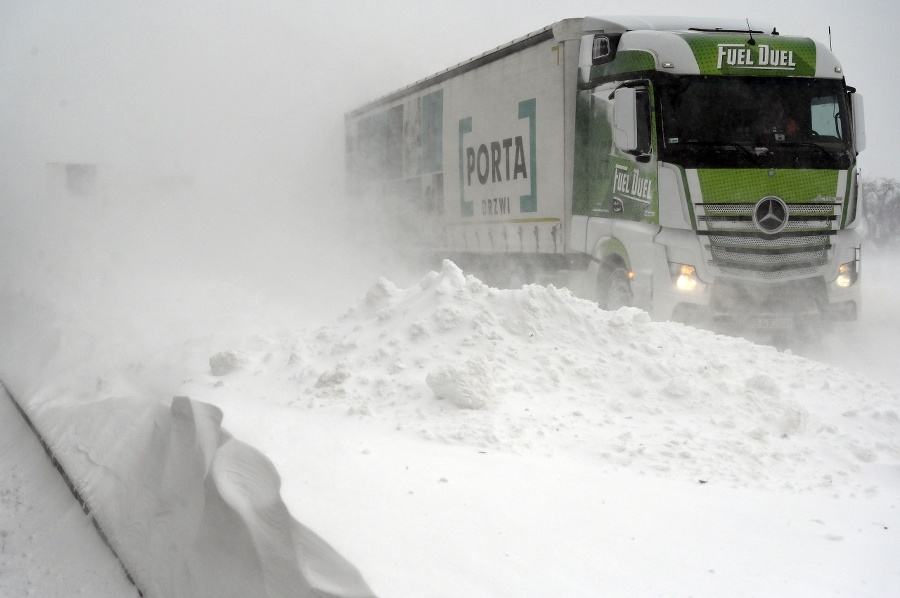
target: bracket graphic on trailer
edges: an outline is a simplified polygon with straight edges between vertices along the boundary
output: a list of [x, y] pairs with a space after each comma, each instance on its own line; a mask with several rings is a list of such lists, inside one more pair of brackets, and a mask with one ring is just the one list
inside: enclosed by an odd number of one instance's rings
[[[460, 201], [460, 214], [464, 217], [474, 216], [474, 201], [466, 196], [465, 188], [472, 183], [473, 175], [477, 174], [478, 181], [482, 184], [486, 183], [490, 174], [493, 182], [506, 180], [510, 178], [509, 149], [515, 146], [515, 164], [512, 170], [514, 179], [520, 177], [530, 179], [530, 194], [519, 195], [520, 213], [537, 212], [537, 196], [536, 115], [536, 98], [518, 102], [518, 119], [528, 119], [529, 141], [529, 151], [528, 162], [526, 166], [522, 140], [522, 136], [491, 142], [489, 150], [488, 144], [481, 144], [476, 152], [474, 147], [465, 147], [464, 136], [473, 132], [473, 117], [467, 117], [459, 120], [459, 149], [458, 153]], [[501, 158], [501, 148], [506, 149], [506, 167], [503, 172], [499, 167]]]

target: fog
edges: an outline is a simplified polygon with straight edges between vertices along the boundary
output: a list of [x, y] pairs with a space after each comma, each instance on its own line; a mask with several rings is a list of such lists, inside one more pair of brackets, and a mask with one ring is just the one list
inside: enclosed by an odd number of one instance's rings
[[[297, 28], [303, 18], [281, 19], [285, 7], [246, 8], [180, 4], [135, 6], [112, 3], [47, 3], [6, 10], [4, 39], [11, 93], [4, 108], [3, 209], [15, 217], [3, 219], [5, 256], [18, 255], [3, 265], [29, 277], [45, 274], [59, 284], [61, 277], [78, 286], [139, 273], [153, 277], [174, 272], [190, 276], [241, 277], [260, 285], [283, 285], [307, 276], [322, 277], [344, 261], [337, 240], [342, 174], [340, 113], [322, 114], [326, 105], [337, 106], [334, 96], [326, 97], [328, 74], [322, 60], [310, 65], [309, 57], [330, 44], [312, 27]], [[48, 182], [48, 163], [82, 163], [98, 165], [90, 189], [79, 197], [59, 197], [61, 185]]]
[[[372, 242], [391, 237], [374, 214], [364, 214], [343, 192], [343, 114], [360, 104], [562, 18], [602, 13], [605, 6], [575, 1], [529, 6], [519, 2], [428, 4], [403, 0], [371, 6], [356, 2], [298, 3], [279, 0], [256, 2], [142, 2], [34, 0], [4, 2], [0, 12], [0, 290], [32, 307], [3, 317], [4, 326], [21, 325], [30, 318], [83, 319], [102, 338], [104, 326], [133, 328], [135, 343], [165, 336], [186, 323], [259, 306], [254, 298], [278, 298], [290, 310], [311, 320], [337, 315], [382, 274], [404, 282], [390, 251]], [[890, 108], [898, 83], [884, 79], [878, 69], [896, 56], [874, 55], [871, 40], [888, 39], [894, 3], [873, 1], [849, 6], [839, 2], [755, 3], [748, 15], [716, 2], [647, 2], [642, 14], [699, 14], [758, 18], [775, 22], [781, 32], [810, 35], [826, 42], [830, 24], [836, 53], [842, 57], [849, 82], [866, 95], [869, 142], [862, 169], [874, 176], [895, 176], [889, 132], [899, 128]], [[83, 189], [59, 182], [64, 164], [88, 164]]]

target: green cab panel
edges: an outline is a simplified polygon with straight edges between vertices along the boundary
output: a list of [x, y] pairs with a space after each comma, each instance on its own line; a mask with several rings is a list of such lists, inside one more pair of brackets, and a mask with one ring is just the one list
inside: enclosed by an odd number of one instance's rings
[[688, 44], [696, 59], [701, 75], [743, 75], [809, 77], [816, 76], [816, 47], [814, 42], [807, 38], [771, 36], [760, 36], [751, 44], [747, 35], [698, 33], [682, 33], [682, 37]]

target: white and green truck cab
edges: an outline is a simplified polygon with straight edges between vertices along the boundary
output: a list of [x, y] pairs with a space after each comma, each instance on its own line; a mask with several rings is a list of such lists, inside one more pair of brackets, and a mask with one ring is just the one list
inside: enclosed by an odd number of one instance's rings
[[396, 226], [391, 234], [406, 247], [453, 260], [499, 286], [534, 281], [564, 285], [610, 309], [629, 303], [648, 310], [653, 317], [706, 325], [720, 323], [759, 328], [790, 326], [799, 321], [854, 320], [860, 310], [860, 251], [857, 158], [865, 143], [861, 97], [845, 83], [841, 64], [828, 48], [808, 38], [780, 35], [771, 24], [726, 19], [628, 16], [568, 19], [549, 26], [378, 99], [345, 115], [348, 188], [352, 201], [366, 203], [391, 216]]

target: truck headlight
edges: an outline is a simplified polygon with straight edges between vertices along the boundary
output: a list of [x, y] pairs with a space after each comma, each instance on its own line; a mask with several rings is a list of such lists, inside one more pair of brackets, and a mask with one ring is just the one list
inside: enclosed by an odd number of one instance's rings
[[859, 262], [855, 260], [851, 262], [843, 264], [839, 267], [839, 273], [835, 281], [836, 285], [841, 288], [848, 288], [854, 284], [857, 280], [859, 275]]
[[696, 268], [690, 265], [675, 263], [669, 263], [670, 273], [677, 290], [685, 292], [691, 292], [697, 289], [702, 284], [697, 275]]

